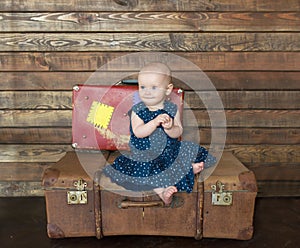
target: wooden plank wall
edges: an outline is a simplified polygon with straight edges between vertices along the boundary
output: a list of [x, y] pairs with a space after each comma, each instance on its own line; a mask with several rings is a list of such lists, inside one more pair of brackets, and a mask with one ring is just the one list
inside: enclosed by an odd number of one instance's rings
[[[199, 66], [207, 74], [218, 90], [224, 104], [228, 127], [227, 131], [226, 150], [230, 150], [249, 168], [255, 171], [258, 182], [260, 196], [299, 196], [300, 128], [300, 0], [243, 0], [181, 0], [177, 1], [117, 0], [50, 0], [46, 1], [30, 0], [1, 0], [0, 5], [0, 169], [0, 196], [42, 196], [41, 176], [46, 166], [60, 159], [67, 151], [71, 150], [71, 114], [72, 110], [71, 93], [72, 86], [79, 83], [84, 83], [95, 70], [108, 61], [119, 56], [133, 52], [159, 51], [169, 52], [182, 56]], [[203, 146], [210, 141], [209, 121], [203, 107], [192, 92], [187, 92], [187, 101], [193, 107], [198, 118]]]

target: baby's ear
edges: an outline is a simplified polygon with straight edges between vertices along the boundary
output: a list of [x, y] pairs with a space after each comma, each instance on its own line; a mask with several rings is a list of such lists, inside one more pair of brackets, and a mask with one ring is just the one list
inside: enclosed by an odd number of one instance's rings
[[168, 84], [167, 88], [166, 95], [170, 95], [173, 89], [173, 84], [171, 83], [169, 84]]

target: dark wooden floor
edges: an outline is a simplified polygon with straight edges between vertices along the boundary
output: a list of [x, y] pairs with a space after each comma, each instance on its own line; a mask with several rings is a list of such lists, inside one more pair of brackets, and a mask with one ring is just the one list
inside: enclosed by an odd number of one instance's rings
[[258, 198], [256, 202], [256, 209], [254, 223], [255, 232], [253, 239], [246, 241], [242, 241], [219, 239], [204, 239], [197, 241], [192, 238], [145, 236], [127, 236], [105, 237], [100, 240], [93, 238], [73, 238], [57, 240], [52, 240], [47, 237], [46, 232], [46, 218], [44, 198], [0, 198], [0, 248], [11, 248], [20, 247], [24, 248], [41, 247], [45, 248], [50, 247], [54, 248], [69, 247], [73, 248], [78, 247], [82, 248], [86, 247], [117, 248], [133, 248], [137, 247], [148, 248], [169, 248], [174, 247], [178, 248], [185, 247], [191, 248], [198, 247], [206, 248], [219, 247], [225, 248], [244, 247], [253, 247], [257, 248], [264, 247], [289, 247], [294, 248], [299, 247], [300, 239], [299, 233], [300, 231], [300, 198]]

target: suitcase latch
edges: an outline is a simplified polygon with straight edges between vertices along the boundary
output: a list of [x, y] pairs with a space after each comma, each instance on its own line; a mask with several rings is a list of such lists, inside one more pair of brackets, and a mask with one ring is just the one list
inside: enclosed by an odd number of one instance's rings
[[68, 191], [67, 194], [67, 200], [68, 204], [87, 204], [87, 192], [85, 189], [87, 186], [87, 182], [86, 182], [82, 179], [78, 179], [80, 180], [75, 181], [73, 185], [76, 187], [77, 191]]
[[232, 192], [226, 191], [224, 189], [225, 186], [222, 182], [218, 181], [217, 180], [216, 185], [212, 185], [211, 187], [213, 191], [212, 192], [212, 205], [219, 205], [223, 206], [232, 205]]

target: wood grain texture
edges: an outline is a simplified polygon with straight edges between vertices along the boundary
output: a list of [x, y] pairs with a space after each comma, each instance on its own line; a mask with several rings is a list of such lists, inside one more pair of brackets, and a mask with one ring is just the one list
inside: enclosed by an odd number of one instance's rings
[[63, 127], [70, 127], [72, 124], [72, 110], [0, 110], [0, 126], [5, 127]]
[[[222, 143], [222, 137], [226, 136], [226, 144], [228, 145], [232, 144], [241, 145], [258, 145], [262, 144], [285, 145], [293, 145], [300, 144], [300, 128], [272, 128], [268, 127], [258, 128], [247, 127], [241, 128], [237, 127], [229, 128], [227, 127], [226, 129], [216, 130], [223, 135], [215, 137], [214, 142], [218, 143]], [[183, 139], [193, 141], [202, 144], [208, 144], [211, 142], [212, 130], [204, 127], [199, 129], [189, 127], [191, 128], [184, 128]]]
[[6, 11], [92, 11], [140, 11], [155, 11], [159, 10], [164, 11], [291, 11], [300, 10], [300, 6], [299, 1], [295, 0], [261, 1], [246, 0], [242, 1], [236, 0], [205, 0], [201, 1], [195, 0], [190, 0], [172, 1], [170, 0], [161, 2], [142, 0], [136, 1], [138, 0], [103, 0], [99, 1], [95, 0], [91, 0], [87, 1], [83, 0], [50, 0], [45, 3], [44, 1], [26, 0], [14, 0], [14, 4], [12, 4], [11, 0], [3, 0], [0, 4], [1, 10]]
[[11, 127], [3, 128], [3, 126], [0, 130], [1, 144], [25, 144], [23, 145], [30, 144], [72, 144], [72, 127], [37, 127], [29, 128], [19, 127], [15, 128]]
[[[258, 127], [284, 127], [295, 128], [299, 127], [300, 123], [300, 119], [298, 117], [300, 113], [300, 110], [227, 110], [224, 112], [226, 119], [226, 127], [247, 127], [251, 128]], [[211, 122], [209, 117], [207, 111], [199, 110], [195, 110], [193, 111], [185, 111], [183, 115], [184, 125], [188, 127], [192, 127], [195, 126], [193, 120], [196, 120], [196, 123], [198, 123], [198, 127], [211, 127]], [[215, 119], [215, 127], [223, 127], [224, 120], [219, 118], [223, 118], [222, 111], [220, 110], [212, 110], [211, 114]]]
[[300, 31], [300, 18], [297, 12], [195, 12], [152, 12], [148, 11], [146, 12], [14, 12], [5, 12], [0, 13], [0, 30], [4, 32], [80, 32], [146, 32], [179, 32], [203, 31], [208, 32], [214, 31], [223, 32], [236, 32], [245, 31], [249, 32], [262, 31], [266, 32], [276, 30], [277, 32], [284, 31]]
[[258, 181], [258, 197], [283, 197], [281, 196], [288, 197], [292, 197], [299, 196], [300, 192], [299, 188], [300, 188], [299, 180], [297, 181]]
[[[0, 59], [1, 63], [0, 72], [13, 71], [17, 72], [22, 71], [31, 71], [35, 72], [40, 71], [88, 71], [95, 71], [105, 64], [112, 60], [130, 54], [128, 53], [110, 51], [112, 52], [58, 52], [45, 53], [43, 52], [37, 52], [33, 53], [29, 52], [6, 52], [0, 53]], [[179, 52], [174, 54], [190, 61], [204, 71], [262, 71], [290, 71], [299, 72], [300, 52], [187, 52]], [[132, 72], [132, 68], [136, 68], [137, 71], [144, 62], [143, 60], [137, 60], [136, 57], [133, 59], [128, 58], [127, 62], [130, 66], [125, 63], [120, 67], [116, 68], [107, 66], [108, 71], [127, 71]], [[190, 67], [185, 67], [185, 64], [177, 64], [176, 62], [168, 61], [171, 68], [176, 71], [180, 69], [182, 71], [190, 69]]]
[[[295, 128], [299, 127], [300, 121], [298, 117], [300, 113], [300, 110], [227, 110], [224, 112], [226, 119], [226, 127], [284, 127]], [[72, 110], [0, 110], [0, 127], [70, 127], [72, 123]], [[183, 117], [185, 127], [195, 127], [194, 120], [196, 121], [196, 127], [211, 127], [211, 121], [206, 110], [195, 110], [193, 111], [185, 111]], [[213, 115], [216, 121], [216, 128], [223, 127], [224, 120], [219, 118], [223, 118], [222, 110], [213, 110], [209, 113]]]
[[[280, 71], [206, 71], [204, 72], [217, 90], [231, 90], [235, 91], [244, 90], [265, 90], [267, 95], [269, 90], [296, 90], [300, 91], [299, 77], [300, 79], [300, 72]], [[43, 90], [70, 91], [74, 85], [81, 84], [101, 84], [102, 80], [100, 75], [90, 78], [93, 75], [97, 73], [93, 71], [82, 71], [42, 72], [23, 71], [0, 72], [0, 79], [1, 89], [9, 91], [16, 90]], [[189, 80], [182, 82], [177, 79], [180, 72], [175, 71], [173, 74], [173, 80], [176, 87], [179, 87], [185, 90], [189, 90]], [[207, 90], [196, 76], [191, 75], [187, 78], [194, 82], [198, 79], [200, 83], [195, 85], [194, 90]], [[106, 72], [106, 76], [109, 78], [113, 78], [114, 72]], [[134, 75], [136, 71], [129, 71], [128, 75]], [[136, 78], [136, 76], [129, 76], [129, 78]], [[111, 85], [117, 83], [112, 81]]]
[[0, 33], [0, 52], [13, 51], [23, 52], [26, 51], [36, 52], [41, 51], [123, 51], [137, 52], [158, 51], [170, 51], [174, 52], [178, 51], [193, 52], [221, 52], [225, 51], [230, 52], [260, 51], [264, 52], [271, 51], [300, 51], [300, 33], [203, 33], [174, 33], [82, 33], [79, 35], [75, 33]]
[[26, 181], [24, 182], [40, 181], [43, 175], [44, 170], [53, 163], [48, 163], [30, 162], [26, 163], [18, 162], [14, 162], [8, 163], [4, 162], [0, 162], [0, 167], [1, 173], [0, 180], [1, 182], [8, 181], [6, 182], [13, 181]]
[[[295, 145], [300, 143], [300, 128], [242, 128], [234, 127], [236, 128], [227, 128], [218, 132], [224, 133], [226, 130], [226, 144], [238, 144], [242, 145], [245, 144], [249, 145], [253, 144], [263, 144], [286, 145]], [[63, 144], [70, 145], [72, 142], [72, 127], [41, 127], [25, 128], [19, 127], [15, 128], [11, 127], [5, 128], [0, 128], [1, 144]], [[198, 142], [202, 144], [209, 144], [211, 141], [212, 130], [209, 128], [204, 128], [193, 130], [193, 128], [185, 128], [184, 132], [183, 139]], [[222, 142], [221, 138], [216, 137], [215, 143], [220, 143]]]
[[8, 163], [15, 162], [19, 163], [23, 162], [24, 163], [56, 162], [64, 156], [67, 151], [72, 151], [72, 147], [69, 145], [42, 145], [37, 145], [0, 145], [0, 153], [1, 163], [7, 162]]
[[27, 181], [10, 181], [8, 182], [4, 181], [0, 181], [0, 196], [3, 197], [19, 197], [40, 196], [44, 196], [44, 190], [41, 186], [41, 181], [25, 182]]
[[[300, 109], [300, 91], [218, 91], [217, 94], [213, 91], [198, 91], [194, 93], [190, 91], [186, 91], [184, 100], [186, 107], [194, 109], [206, 109], [206, 106], [212, 106], [217, 98], [221, 99], [224, 109]], [[0, 92], [0, 109], [49, 109], [72, 110], [72, 91], [6, 91]]]
[[[300, 109], [300, 91], [218, 91], [219, 98], [220, 98], [225, 109]], [[185, 102], [187, 106], [193, 109], [201, 109], [206, 107], [204, 106], [213, 106], [216, 99], [218, 97], [215, 92], [203, 91], [193, 93], [189, 92], [185, 92]]]
[[[263, 165], [276, 164], [295, 164], [300, 162], [300, 148], [299, 144], [293, 145], [277, 145], [267, 144], [265, 145], [227, 145], [224, 150], [233, 152], [235, 156], [248, 166], [251, 163]], [[14, 162], [21, 162], [25, 163], [32, 162], [41, 162], [45, 163], [56, 162], [65, 155], [66, 152], [74, 149], [69, 145], [38, 144], [28, 145], [17, 145], [13, 144], [9, 145], [5, 145], [0, 145], [0, 156], [1, 162], [5, 162], [9, 163]], [[217, 144], [214, 149], [218, 149]]]
[[280, 165], [272, 164], [274, 165], [265, 166], [253, 165], [249, 165], [249, 169], [251, 170], [255, 173], [256, 177], [257, 180], [262, 181], [276, 182], [277, 181], [299, 181], [300, 175], [300, 167], [296, 165], [288, 164], [290, 165]]
[[275, 164], [279, 165], [282, 163], [286, 163], [295, 164], [299, 163], [300, 155], [300, 148], [299, 144], [295, 145], [256, 145], [252, 146], [244, 145], [232, 145], [226, 146], [226, 151], [232, 151], [237, 158], [244, 163], [248, 165], [253, 163], [256, 164]]
[[72, 109], [72, 92], [58, 91], [7, 91], [3, 92], [0, 92], [0, 109], [47, 109], [62, 109], [60, 110], [67, 109]]

